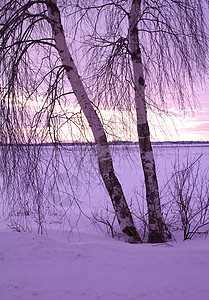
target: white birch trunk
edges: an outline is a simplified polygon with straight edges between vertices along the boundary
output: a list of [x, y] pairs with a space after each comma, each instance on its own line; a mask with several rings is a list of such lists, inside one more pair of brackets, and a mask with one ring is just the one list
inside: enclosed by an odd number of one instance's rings
[[165, 240], [164, 223], [162, 214], [161, 209], [157, 178], [156, 174], [155, 163], [151, 144], [150, 139], [150, 135], [148, 122], [147, 117], [147, 111], [145, 99], [145, 81], [143, 71], [143, 67], [140, 48], [139, 45], [138, 28], [137, 24], [140, 16], [141, 0], [133, 0], [129, 17], [129, 45], [132, 58], [134, 78], [135, 92], [135, 103], [137, 119], [137, 127], [140, 150], [141, 159], [144, 173], [146, 190], [146, 197], [148, 209], [149, 223], [149, 242], [161, 242]]
[[78, 102], [91, 128], [96, 143], [98, 160], [100, 173], [102, 177], [110, 197], [121, 229], [124, 234], [125, 241], [131, 243], [138, 243], [140, 239], [135, 227], [132, 217], [127, 204], [120, 184], [115, 174], [113, 167], [112, 159], [107, 141], [106, 135], [102, 124], [88, 97], [83, 84], [73, 60], [70, 54], [66, 41], [61, 21], [59, 9], [58, 9], [56, 0], [46, 0], [48, 15], [56, 45], [58, 51], [68, 78]]

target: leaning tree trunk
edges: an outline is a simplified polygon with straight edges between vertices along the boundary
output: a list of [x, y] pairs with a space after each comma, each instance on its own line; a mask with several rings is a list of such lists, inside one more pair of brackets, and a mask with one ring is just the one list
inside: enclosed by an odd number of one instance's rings
[[150, 135], [148, 122], [147, 117], [147, 111], [145, 99], [145, 80], [143, 72], [143, 67], [140, 48], [139, 46], [138, 29], [137, 25], [139, 20], [140, 12], [141, 0], [133, 0], [129, 17], [129, 45], [132, 59], [133, 67], [134, 80], [135, 92], [135, 103], [137, 119], [137, 127], [141, 158], [144, 175], [145, 179], [146, 193], [146, 199], [148, 208], [149, 226], [149, 242], [161, 242], [165, 241], [165, 226], [161, 210], [160, 200], [154, 158], [151, 144], [150, 139]]
[[109, 147], [103, 126], [89, 99], [75, 65], [68, 49], [61, 21], [59, 9], [58, 9], [56, 0], [47, 0], [48, 20], [51, 25], [55, 43], [61, 59], [74, 93], [83, 112], [91, 128], [96, 143], [99, 168], [100, 173], [110, 197], [121, 229], [124, 234], [125, 241], [131, 243], [138, 243], [140, 239], [136, 229], [129, 209], [127, 204], [120, 184], [115, 174]]

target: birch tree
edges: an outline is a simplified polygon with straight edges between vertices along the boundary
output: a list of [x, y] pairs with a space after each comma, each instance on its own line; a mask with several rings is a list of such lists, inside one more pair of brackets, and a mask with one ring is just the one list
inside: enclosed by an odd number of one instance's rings
[[[203, 79], [208, 71], [208, 38], [207, 31], [208, 1], [153, 1], [133, 0], [127, 1], [116, 1], [76, 1], [75, 6], [83, 18], [83, 24], [87, 23], [92, 29], [91, 33], [85, 34], [86, 42], [86, 52], [90, 55], [88, 72], [89, 76], [94, 79], [91, 90], [95, 96], [95, 100], [98, 105], [109, 107], [117, 107], [121, 110], [126, 109], [136, 111], [138, 139], [146, 189], [146, 196], [149, 220], [149, 242], [163, 242], [169, 234], [164, 223], [161, 207], [154, 157], [150, 140], [150, 132], [147, 115], [147, 107], [156, 111], [167, 112], [169, 106], [174, 105], [185, 112], [187, 107], [191, 108], [193, 105], [190, 91], [193, 92], [198, 81], [203, 83]], [[104, 99], [98, 102], [97, 98]]]
[[166, 240], [165, 234], [166, 232], [162, 214], [159, 193], [155, 164], [150, 138], [150, 133], [147, 116], [147, 112], [145, 96], [145, 79], [143, 69], [142, 59], [141, 52], [139, 44], [138, 29], [137, 25], [139, 16], [141, 11], [141, 5], [140, 1], [133, 1], [131, 7], [129, 18], [129, 47], [133, 65], [133, 78], [135, 94], [135, 104], [137, 120], [137, 128], [139, 143], [142, 165], [144, 173], [146, 190], [146, 197], [148, 209], [149, 223], [149, 242], [161, 242]]
[[[40, 139], [41, 132], [37, 129], [39, 124], [41, 126], [46, 122], [46, 132], [51, 134], [52, 126], [55, 119], [55, 106], [62, 96], [73, 92], [82, 111], [85, 116], [93, 134], [97, 149], [97, 155], [100, 173], [110, 197], [121, 229], [124, 234], [125, 241], [131, 243], [138, 243], [140, 239], [137, 232], [120, 184], [115, 174], [112, 159], [104, 129], [100, 119], [86, 92], [84, 85], [76, 67], [68, 46], [62, 24], [60, 11], [56, 0], [32, 1], [23, 1], [12, 0], [8, 1], [2, 1], [0, 10], [1, 18], [0, 36], [1, 44], [1, 113], [0, 117], [1, 123], [1, 143], [5, 145], [26, 143], [32, 143]], [[46, 106], [43, 105], [38, 114], [33, 117], [32, 126], [32, 131], [24, 126], [24, 117], [27, 115], [22, 113], [27, 105], [27, 103], [34, 95], [42, 102], [41, 97], [49, 102]], [[65, 78], [65, 74], [72, 89], [71, 92], [66, 93], [63, 84], [67, 84]], [[53, 137], [56, 142], [59, 138], [55, 126], [53, 132]], [[24, 98], [24, 105], [19, 106], [18, 97]], [[32, 118], [30, 109], [28, 119]], [[29, 138], [27, 133], [28, 129], [30, 131]]]

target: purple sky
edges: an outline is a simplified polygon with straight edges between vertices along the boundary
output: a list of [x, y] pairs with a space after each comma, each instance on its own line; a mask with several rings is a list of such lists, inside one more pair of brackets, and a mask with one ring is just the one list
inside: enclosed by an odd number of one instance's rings
[[155, 120], [156, 116], [149, 112], [149, 115], [152, 138], [153, 141], [209, 141], [209, 85], [203, 90], [199, 90], [197, 100], [198, 104], [197, 107], [193, 109], [193, 112], [188, 111], [184, 117], [175, 109], [171, 109], [173, 116], [169, 116], [162, 115], [162, 120], [159, 125]]
[[200, 107], [200, 108], [195, 111], [193, 117], [192, 115], [185, 118], [184, 122], [183, 120], [183, 125], [184, 125], [181, 129], [179, 133], [181, 137], [184, 137], [184, 140], [198, 140], [209, 141], [209, 86], [204, 92], [200, 93], [199, 101]]

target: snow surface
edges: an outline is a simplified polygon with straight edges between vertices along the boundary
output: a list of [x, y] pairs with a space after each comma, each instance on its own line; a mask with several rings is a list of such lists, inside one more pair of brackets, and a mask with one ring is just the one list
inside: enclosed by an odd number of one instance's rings
[[[176, 233], [176, 240], [165, 244], [146, 244], [130, 245], [118, 240], [114, 240], [103, 231], [99, 231], [87, 220], [82, 217], [79, 222], [79, 230], [71, 233], [60, 230], [48, 230], [48, 235], [39, 235], [35, 233], [24, 233], [13, 232], [3, 226], [0, 230], [0, 300], [13, 300], [17, 299], [26, 300], [36, 299], [41, 300], [94, 300], [98, 299], [109, 300], [132, 300], [137, 299], [156, 300], [160, 299], [183, 300], [187, 299], [194, 300], [209, 300], [209, 238], [199, 237], [183, 242], [182, 234]], [[171, 166], [176, 152], [171, 148], [164, 149], [155, 149], [158, 171], [161, 186], [171, 170]], [[125, 163], [122, 158], [115, 164], [122, 183], [125, 187], [125, 192], [130, 198], [133, 187], [137, 185], [136, 170]], [[91, 202], [91, 207], [95, 208], [98, 203], [98, 197], [102, 204], [101, 188], [99, 187], [90, 194]], [[209, 158], [209, 148], [204, 148], [204, 166], [206, 166]], [[203, 151], [199, 147], [197, 155]], [[106, 195], [102, 198], [107, 199]]]
[[24, 300], [38, 299], [43, 300], [69, 299], [76, 300], [99, 299], [118, 300], [145, 299], [149, 300], [168, 299], [192, 299], [209, 300], [209, 239], [199, 239], [183, 242], [176, 242], [160, 245], [141, 244], [135, 245], [126, 244], [98, 234], [80, 233], [80, 241], [69, 242], [65, 234], [52, 232], [49, 236], [42, 236], [35, 234], [0, 231], [0, 263], [1, 267], [0, 280], [0, 300], [7, 300], [19, 299]]

